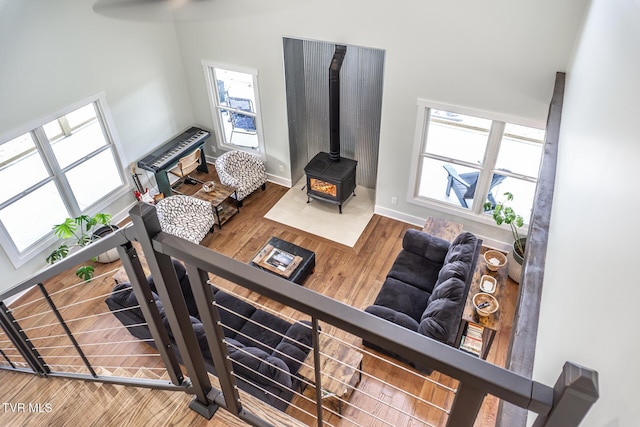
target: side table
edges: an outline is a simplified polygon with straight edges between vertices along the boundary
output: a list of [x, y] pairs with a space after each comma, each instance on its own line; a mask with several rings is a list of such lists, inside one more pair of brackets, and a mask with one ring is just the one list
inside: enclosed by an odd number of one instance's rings
[[496, 288], [493, 295], [500, 305], [503, 292], [507, 282], [507, 270], [506, 266], [495, 272], [489, 271], [483, 258], [479, 257], [474, 273], [463, 312], [456, 342], [456, 347], [459, 348], [463, 337], [467, 332], [468, 326], [471, 322], [482, 327], [482, 345], [479, 356], [485, 360], [499, 327], [501, 314], [501, 307], [494, 313], [488, 316], [479, 316], [473, 304], [473, 296], [477, 293], [482, 292], [480, 289], [480, 282], [482, 275], [488, 275], [496, 278]]
[[204, 200], [210, 203], [214, 214], [215, 224], [221, 229], [223, 224], [227, 221], [234, 215], [239, 212], [239, 208], [231, 196], [237, 191], [231, 187], [223, 185], [216, 181], [214, 191], [207, 192], [202, 189], [198, 190], [193, 196], [199, 199]]
[[[319, 340], [320, 350], [320, 361], [322, 396], [322, 400], [334, 398], [337, 402], [338, 413], [342, 415], [342, 401], [347, 400], [361, 379], [361, 373], [363, 354], [351, 348], [347, 345], [325, 334], [320, 334]], [[315, 383], [314, 355], [312, 350], [299, 369], [298, 374], [310, 382]]]

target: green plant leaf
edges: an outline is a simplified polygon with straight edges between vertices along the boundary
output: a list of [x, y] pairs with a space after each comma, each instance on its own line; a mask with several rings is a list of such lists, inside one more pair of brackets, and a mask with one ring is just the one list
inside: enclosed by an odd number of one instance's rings
[[52, 264], [59, 260], [64, 258], [68, 255], [69, 249], [67, 245], [63, 244], [52, 252], [46, 259], [47, 263]]
[[52, 228], [56, 237], [63, 239], [74, 237], [78, 226], [77, 222], [71, 218], [67, 218], [63, 223], [55, 225]]
[[93, 266], [87, 265], [83, 265], [76, 270], [76, 276], [86, 281], [90, 281], [93, 276], [95, 270]]
[[111, 223], [112, 216], [110, 214], [102, 213], [98, 213], [93, 217], [96, 223], [97, 224], [108, 225], [112, 224]]

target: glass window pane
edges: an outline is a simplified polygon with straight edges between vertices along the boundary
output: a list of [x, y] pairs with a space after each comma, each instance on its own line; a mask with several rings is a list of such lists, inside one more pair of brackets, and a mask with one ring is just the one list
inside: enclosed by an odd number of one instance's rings
[[496, 169], [505, 169], [515, 173], [535, 178], [537, 178], [539, 170], [542, 154], [544, 138], [544, 131], [537, 129], [514, 125], [510, 124], [506, 124], [496, 165]]
[[118, 167], [111, 150], [106, 150], [75, 167], [66, 173], [66, 176], [81, 210], [83, 211], [102, 198], [111, 192], [124, 184], [121, 177]]
[[427, 140], [425, 146], [425, 152], [431, 154], [478, 164], [483, 161], [491, 124], [490, 120], [438, 110], [431, 110], [431, 114], [427, 134]]
[[[509, 177], [500, 186], [498, 190], [493, 192], [497, 202], [505, 201], [506, 199], [503, 193], [508, 192], [512, 193], [514, 197], [512, 201], [506, 202], [506, 206], [511, 206], [517, 214], [521, 215], [526, 223], [529, 223], [534, 197], [536, 186], [536, 184], [531, 182]], [[526, 229], [521, 230], [526, 232]]]
[[[475, 194], [474, 190], [479, 172], [473, 169], [428, 158], [423, 158], [421, 173], [419, 179], [418, 192], [418, 196], [425, 197], [441, 201], [459, 207], [470, 208], [472, 205], [472, 200]], [[454, 176], [460, 178], [466, 185], [461, 182], [456, 180]]]
[[72, 112], [67, 114], [66, 116], [70, 129], [74, 129], [90, 121], [96, 119], [96, 113], [95, 108], [93, 102]]
[[63, 137], [64, 133], [61, 125], [58, 120], [55, 120], [43, 125], [43, 128], [47, 137], [49, 141], [54, 141], [62, 137]]
[[[255, 106], [255, 94], [253, 82], [253, 75], [251, 74], [227, 70], [219, 68], [215, 68], [214, 70], [218, 88], [218, 94], [220, 98], [225, 97], [243, 98], [251, 101]], [[222, 99], [219, 100], [223, 103]]]
[[99, 148], [107, 144], [107, 141], [102, 130], [100, 123], [96, 120], [90, 124], [80, 128], [69, 135], [57, 141], [52, 143], [52, 147], [59, 164], [63, 168], [95, 151]]
[[60, 223], [69, 215], [54, 184], [50, 182], [23, 197], [0, 211], [0, 219], [20, 253], [52, 231], [52, 225]]
[[31, 132], [0, 145], [0, 182], [2, 182], [2, 196], [0, 196], [0, 202], [3, 202], [11, 198], [24, 191], [35, 184], [47, 178], [49, 175], [35, 144]]
[[[256, 119], [255, 115], [256, 109], [254, 78], [252, 74], [233, 71], [220, 68], [214, 68], [214, 75], [216, 84], [219, 120], [223, 140], [225, 144], [252, 150], [259, 150], [259, 139], [257, 133]], [[255, 113], [246, 115], [242, 112]]]

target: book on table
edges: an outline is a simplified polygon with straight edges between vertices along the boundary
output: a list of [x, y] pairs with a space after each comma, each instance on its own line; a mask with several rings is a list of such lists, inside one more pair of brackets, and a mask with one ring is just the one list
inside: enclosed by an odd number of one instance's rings
[[483, 336], [484, 328], [480, 325], [471, 322], [467, 324], [466, 335], [463, 336], [459, 348], [464, 351], [468, 352], [477, 356], [481, 356], [483, 345]]

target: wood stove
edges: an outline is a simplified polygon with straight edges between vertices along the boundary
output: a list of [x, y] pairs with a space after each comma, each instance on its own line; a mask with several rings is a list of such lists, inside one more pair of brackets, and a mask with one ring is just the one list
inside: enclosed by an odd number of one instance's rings
[[305, 166], [307, 195], [307, 203], [313, 198], [331, 203], [338, 204], [340, 213], [342, 213], [342, 204], [351, 194], [355, 195], [357, 161], [340, 156], [340, 79], [339, 74], [346, 51], [346, 46], [337, 45], [329, 69], [329, 97], [330, 153], [320, 152]]
[[320, 152], [305, 166], [307, 195], [308, 197], [307, 203], [312, 198], [336, 204], [338, 204], [340, 213], [342, 213], [342, 204], [352, 193], [355, 197], [356, 177], [356, 171], [357, 161], [351, 159], [341, 158], [338, 162], [330, 160], [330, 154], [325, 152]]

